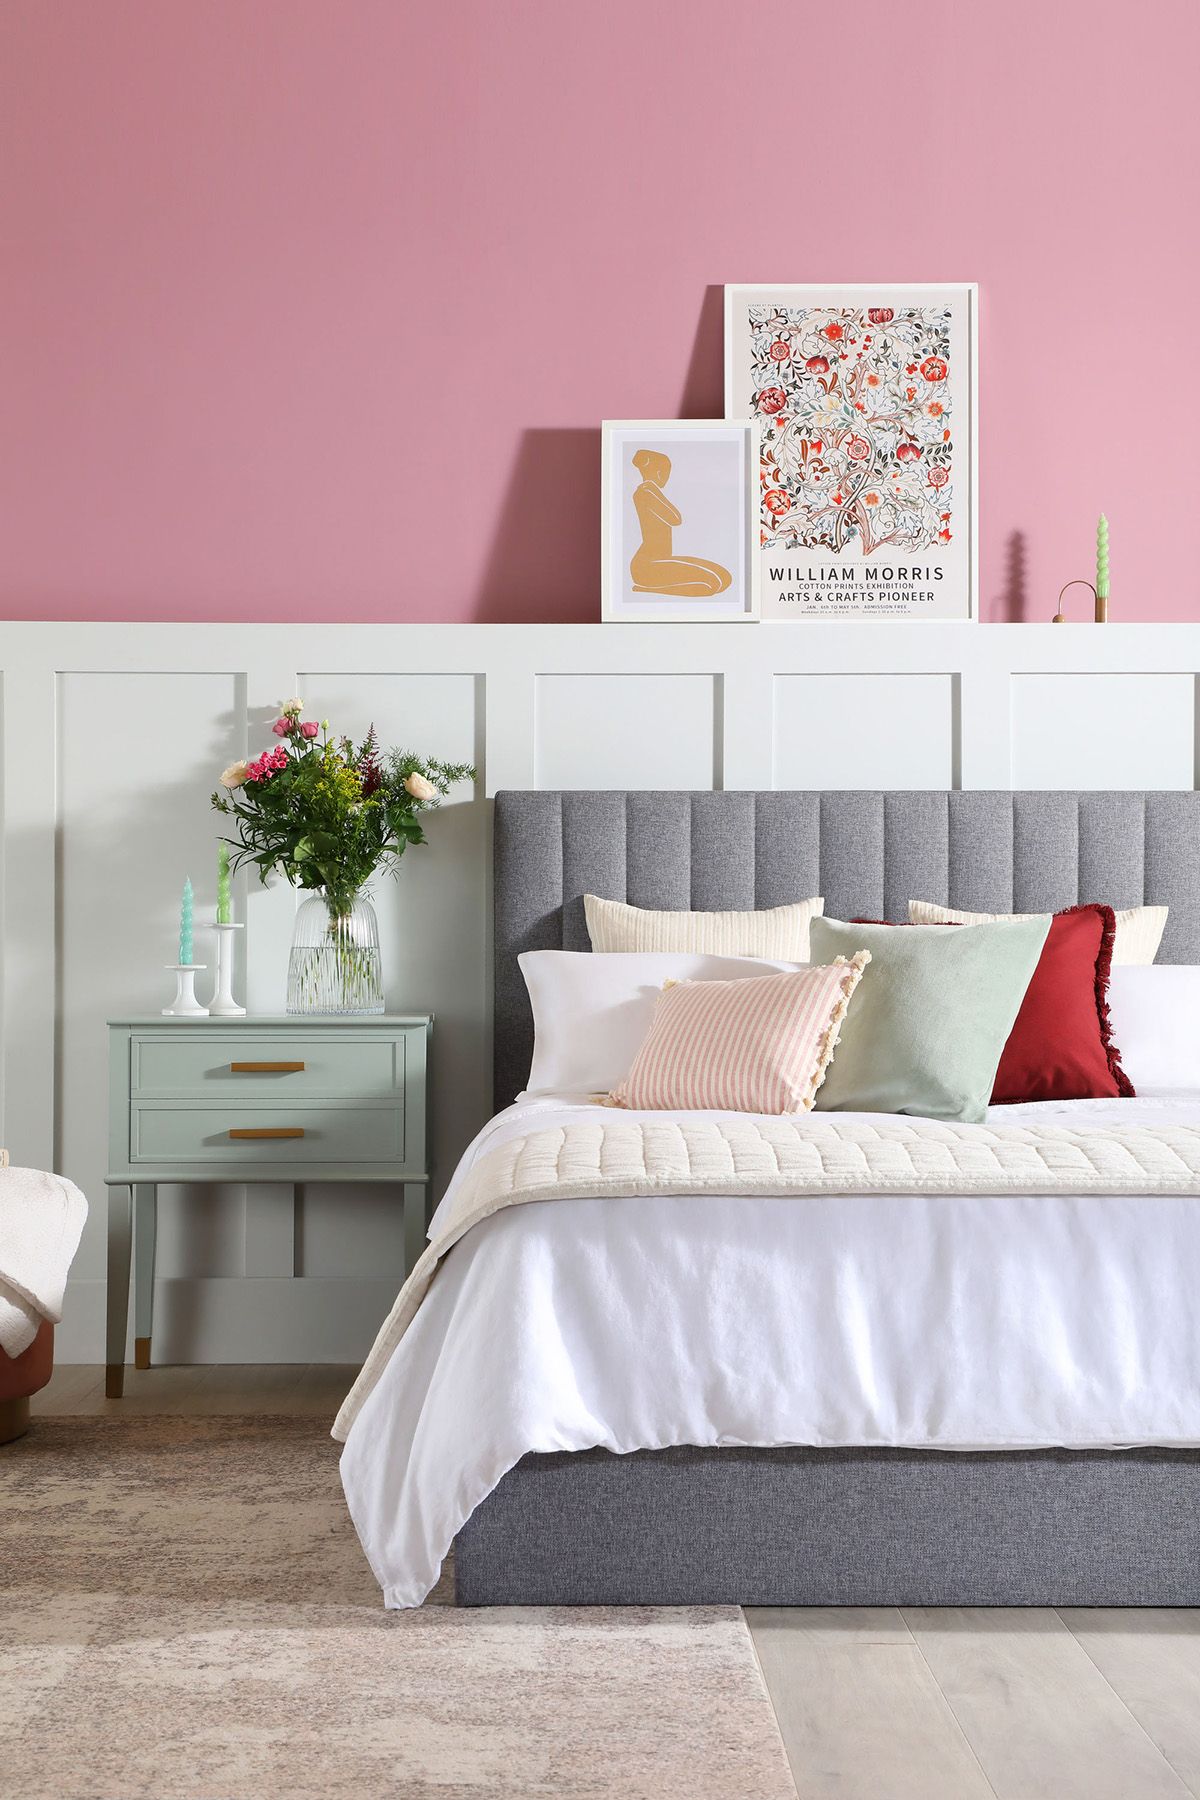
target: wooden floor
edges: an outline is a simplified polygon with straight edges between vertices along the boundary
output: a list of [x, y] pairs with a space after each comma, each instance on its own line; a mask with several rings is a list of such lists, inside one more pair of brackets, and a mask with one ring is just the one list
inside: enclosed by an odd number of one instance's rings
[[[1155, 1800], [1200, 1800], [1200, 1611], [881, 1609], [752, 1609], [746, 1615], [784, 1738], [801, 1800]], [[125, 1400], [105, 1400], [101, 1368], [62, 1366], [33, 1405], [41, 1413], [291, 1413], [332, 1418], [357, 1370], [327, 1365], [166, 1368], [127, 1373]]]
[[56, 1366], [49, 1384], [30, 1402], [33, 1413], [123, 1416], [131, 1413], [214, 1414], [265, 1413], [305, 1416], [328, 1416], [330, 1424], [357, 1375], [359, 1365], [283, 1364], [275, 1365], [160, 1366], [144, 1372], [126, 1368], [124, 1399], [108, 1401], [104, 1394], [104, 1367], [89, 1365]]

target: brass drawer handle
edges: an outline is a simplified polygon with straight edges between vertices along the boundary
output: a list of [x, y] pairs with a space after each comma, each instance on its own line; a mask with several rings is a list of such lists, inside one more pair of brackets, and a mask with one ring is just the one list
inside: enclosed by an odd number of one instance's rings
[[304, 1138], [305, 1133], [304, 1128], [235, 1128], [229, 1130], [228, 1137], [235, 1140], [271, 1140]]
[[306, 1069], [304, 1061], [232, 1061], [229, 1070], [234, 1073], [283, 1072], [302, 1072]]

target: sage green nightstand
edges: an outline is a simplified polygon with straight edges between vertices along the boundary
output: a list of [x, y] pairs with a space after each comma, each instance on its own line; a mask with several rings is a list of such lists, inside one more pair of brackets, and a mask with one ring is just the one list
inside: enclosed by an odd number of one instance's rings
[[108, 1216], [106, 1395], [122, 1396], [132, 1251], [135, 1255], [135, 1367], [150, 1367], [158, 1183], [191, 1181], [270, 1184], [276, 1197], [303, 1181], [390, 1182], [402, 1186], [406, 1269], [420, 1253], [428, 1221], [427, 1078], [431, 1014], [332, 1017], [136, 1018], [109, 1022], [110, 1126]]

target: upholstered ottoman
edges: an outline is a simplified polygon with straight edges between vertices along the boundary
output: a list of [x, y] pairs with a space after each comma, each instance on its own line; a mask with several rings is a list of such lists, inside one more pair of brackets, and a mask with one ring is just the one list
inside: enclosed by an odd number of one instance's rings
[[29, 1346], [15, 1358], [11, 1358], [0, 1349], [0, 1445], [19, 1437], [26, 1431], [29, 1421], [29, 1397], [47, 1384], [51, 1376], [53, 1360], [54, 1326], [46, 1320]]

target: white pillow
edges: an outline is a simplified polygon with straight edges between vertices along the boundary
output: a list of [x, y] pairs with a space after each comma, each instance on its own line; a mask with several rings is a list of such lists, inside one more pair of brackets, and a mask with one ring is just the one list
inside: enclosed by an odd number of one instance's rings
[[1166, 965], [1113, 967], [1108, 992], [1113, 1040], [1120, 1050], [1121, 1063], [1136, 1092], [1181, 1089], [1200, 1090], [1200, 965]]
[[[1166, 906], [1143, 906], [1114, 910], [1115, 928], [1112, 966], [1147, 966], [1153, 964], [1164, 932], [1169, 910]], [[1000, 913], [968, 912], [925, 901], [912, 900], [908, 902], [909, 922], [914, 925], [945, 924], [971, 924], [1027, 918], [1038, 915]]]
[[690, 911], [656, 911], [586, 894], [583, 905], [593, 952], [616, 953], [687, 952], [729, 957], [784, 958], [806, 964], [809, 957], [808, 929], [811, 918], [823, 913], [824, 899], [817, 897], [769, 909], [716, 912]]
[[737, 980], [795, 969], [797, 963], [693, 954], [611, 954], [546, 950], [522, 953], [518, 960], [531, 1000], [535, 1031], [533, 1060], [526, 1093], [600, 1094], [609, 1092], [625, 1078], [648, 1031], [665, 981]]

